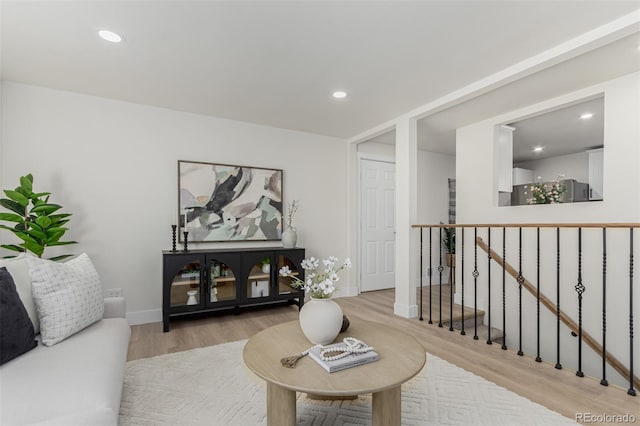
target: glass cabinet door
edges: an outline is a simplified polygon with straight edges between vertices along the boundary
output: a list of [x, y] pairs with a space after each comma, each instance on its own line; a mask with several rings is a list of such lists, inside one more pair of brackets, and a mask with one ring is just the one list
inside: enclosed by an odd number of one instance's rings
[[[293, 275], [299, 278], [299, 279], [303, 279], [298, 268], [296, 263], [285, 255], [280, 254], [278, 257], [278, 271], [284, 266], [288, 266]], [[293, 280], [289, 277], [283, 277], [278, 273], [278, 294], [282, 295], [289, 294], [298, 290], [291, 285]]]
[[268, 297], [271, 295], [272, 272], [271, 269], [271, 256], [266, 255], [250, 266], [247, 284], [246, 293], [247, 299], [252, 299]]
[[226, 302], [236, 300], [237, 296], [237, 284], [236, 277], [231, 267], [226, 263], [216, 259], [211, 259], [209, 262], [210, 272], [209, 295], [209, 302], [213, 304], [222, 302]]
[[196, 260], [188, 262], [178, 270], [174, 276], [171, 284], [170, 299], [170, 303], [171, 307], [186, 306], [193, 306], [200, 305], [202, 301], [200, 292], [201, 286], [201, 263]]

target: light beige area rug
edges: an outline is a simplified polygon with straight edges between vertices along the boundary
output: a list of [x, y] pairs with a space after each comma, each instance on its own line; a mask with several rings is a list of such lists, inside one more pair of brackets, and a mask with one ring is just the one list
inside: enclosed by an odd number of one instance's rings
[[[242, 350], [246, 340], [133, 361], [127, 364], [119, 421], [120, 425], [183, 425], [238, 426], [266, 425], [266, 384], [246, 368], [242, 360]], [[421, 373], [402, 387], [402, 425], [488, 425], [492, 426], [531, 425], [576, 425], [574, 421], [432, 355], [428, 353], [426, 366]], [[297, 425], [328, 426], [371, 425], [371, 396], [362, 396], [352, 401], [311, 401], [303, 394], [298, 394], [297, 409]]]

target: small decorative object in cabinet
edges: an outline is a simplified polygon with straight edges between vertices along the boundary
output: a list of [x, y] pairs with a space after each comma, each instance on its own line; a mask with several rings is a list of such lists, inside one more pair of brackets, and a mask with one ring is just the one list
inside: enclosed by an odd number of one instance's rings
[[[202, 314], [210, 312], [228, 310], [240, 311], [244, 308], [255, 305], [283, 305], [296, 304], [300, 309], [304, 303], [304, 291], [291, 287], [290, 278], [279, 276], [278, 271], [284, 266], [288, 266], [293, 273], [304, 280], [304, 271], [300, 265], [306, 254], [304, 248], [290, 248], [275, 247], [271, 248], [258, 248], [195, 250], [187, 252], [163, 251], [163, 330], [169, 332], [169, 322], [171, 318]], [[278, 265], [274, 267], [266, 268], [265, 265]]]

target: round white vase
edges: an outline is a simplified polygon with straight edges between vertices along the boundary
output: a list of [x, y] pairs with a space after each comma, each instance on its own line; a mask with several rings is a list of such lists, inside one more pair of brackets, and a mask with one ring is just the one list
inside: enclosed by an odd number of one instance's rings
[[343, 312], [339, 305], [330, 298], [325, 299], [312, 297], [309, 302], [305, 303], [302, 308], [299, 315], [299, 320], [302, 331], [308, 340], [314, 344], [326, 345], [334, 341], [341, 329], [343, 318]]
[[293, 248], [296, 246], [297, 240], [297, 233], [295, 228], [290, 226], [282, 233], [282, 243], [284, 248]]

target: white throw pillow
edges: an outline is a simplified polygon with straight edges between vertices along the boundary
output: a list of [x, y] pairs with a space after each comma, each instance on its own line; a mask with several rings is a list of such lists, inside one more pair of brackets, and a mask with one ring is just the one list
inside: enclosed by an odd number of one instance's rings
[[33, 257], [28, 257], [32, 282], [32, 291], [40, 322], [40, 330], [43, 344], [50, 347], [103, 318], [104, 304], [102, 285], [97, 272], [88, 255], [83, 253], [77, 257], [64, 263], [50, 261]]
[[4, 259], [0, 259], [0, 267], [6, 267], [15, 282], [18, 294], [33, 324], [35, 333], [39, 333], [40, 326], [34, 301], [32, 295], [32, 283], [27, 258], [29, 255], [23, 253], [14, 258]]

